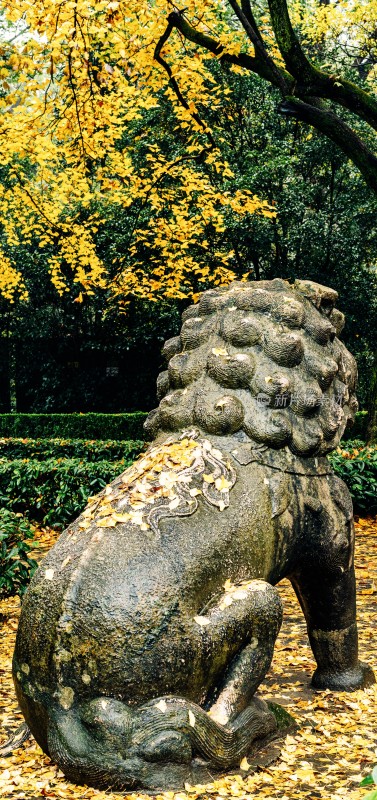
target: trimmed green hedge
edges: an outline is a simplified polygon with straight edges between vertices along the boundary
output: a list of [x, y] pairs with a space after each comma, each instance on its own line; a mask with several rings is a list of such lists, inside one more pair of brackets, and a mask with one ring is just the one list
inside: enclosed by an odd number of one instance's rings
[[76, 459], [49, 459], [42, 462], [35, 460], [12, 460], [0, 459], [0, 504], [12, 511], [25, 514], [31, 519], [56, 527], [63, 528], [79, 515], [84, 508], [88, 497], [96, 494], [132, 463], [132, 459], [125, 459], [112, 463], [107, 461], [89, 462]]
[[[59, 440], [62, 453], [75, 452], [76, 458], [45, 458], [52, 452], [56, 454], [56, 443], [50, 440], [19, 443], [13, 441], [13, 447], [34, 449], [33, 455], [38, 455], [46, 460], [19, 458], [10, 460], [0, 457], [0, 504], [12, 511], [27, 515], [30, 519], [57, 527], [63, 528], [82, 512], [88, 497], [98, 492], [131, 464], [142, 448], [142, 442], [70, 442]], [[335, 471], [349, 486], [356, 513], [377, 513], [377, 447], [366, 447], [364, 443], [356, 441], [344, 444], [328, 457]], [[125, 455], [112, 461], [101, 458], [105, 451], [112, 457]], [[82, 458], [76, 456], [82, 451]]]
[[0, 414], [0, 437], [25, 438], [50, 438], [118, 440], [135, 440], [143, 438], [143, 423], [147, 415], [143, 412], [133, 412], [135, 413], [111, 414], [101, 414], [93, 413], [81, 414], [77, 413], [69, 414]]
[[2, 438], [0, 442], [0, 458], [5, 458], [9, 460], [24, 459], [72, 458], [84, 459], [91, 462], [97, 462], [102, 460], [111, 461], [118, 461], [124, 459], [135, 460], [144, 447], [144, 442], [140, 440], [132, 441], [68, 439], [56, 439]]

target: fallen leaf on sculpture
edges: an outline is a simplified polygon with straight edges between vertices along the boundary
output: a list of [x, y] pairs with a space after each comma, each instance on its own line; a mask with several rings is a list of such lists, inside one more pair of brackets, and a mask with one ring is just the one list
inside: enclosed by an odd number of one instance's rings
[[174, 497], [172, 501], [168, 504], [169, 509], [172, 510], [173, 510], [179, 506], [180, 502], [180, 501], [179, 497]]
[[218, 491], [223, 492], [228, 490], [232, 486], [231, 482], [227, 480], [223, 475], [215, 480], [215, 487]]
[[96, 526], [99, 527], [106, 528], [115, 527], [116, 523], [116, 520], [108, 517], [96, 521]]
[[45, 576], [46, 580], [52, 581], [54, 577], [54, 569], [47, 569], [45, 572]]
[[[159, 505], [166, 507], [173, 517], [177, 508], [180, 514], [191, 513], [195, 508], [195, 501], [191, 499], [203, 494], [206, 502], [214, 505], [222, 512], [228, 504], [229, 490], [233, 487], [236, 477], [233, 468], [229, 463], [225, 464], [221, 452], [213, 447], [210, 440], [183, 436], [183, 439], [169, 439], [159, 445], [152, 447], [109, 486], [105, 487], [97, 496], [89, 498], [87, 507], [82, 513], [76, 525], [83, 532], [89, 529], [93, 524], [105, 529], [116, 527], [118, 523], [127, 522], [139, 526], [142, 532], [154, 527], [150, 522], [151, 507]], [[216, 493], [206, 494], [205, 487], [206, 483], [213, 484], [221, 499], [216, 498]], [[214, 460], [218, 461], [215, 474], [203, 471], [213, 468]], [[191, 484], [203, 480], [202, 488]], [[75, 527], [74, 523], [68, 530], [71, 534]]]

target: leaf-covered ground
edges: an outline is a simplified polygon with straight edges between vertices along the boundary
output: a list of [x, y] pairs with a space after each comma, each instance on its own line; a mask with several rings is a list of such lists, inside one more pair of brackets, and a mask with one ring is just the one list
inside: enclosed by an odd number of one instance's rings
[[[295, 718], [299, 726], [297, 731], [287, 736], [280, 753], [278, 747], [267, 748], [265, 760], [267, 765], [250, 774], [247, 770], [223, 778], [205, 787], [186, 787], [185, 791], [156, 796], [162, 800], [193, 800], [198, 797], [211, 798], [233, 797], [290, 800], [314, 800], [319, 797], [323, 800], [361, 800], [367, 791], [358, 787], [361, 779], [377, 761], [377, 687], [349, 694], [311, 691], [308, 684], [314, 665], [306, 634], [304, 619], [289, 583], [285, 582], [280, 586], [284, 607], [284, 623], [277, 642], [272, 668], [259, 692], [266, 698], [283, 704]], [[0, 798], [39, 800], [43, 798], [75, 798], [103, 800], [118, 800], [126, 795], [100, 792], [90, 788], [70, 784], [33, 741], [15, 752], [11, 757], [0, 759]], [[377, 623], [377, 520], [362, 519], [357, 522], [356, 560], [358, 583], [358, 613], [361, 657], [372, 665], [377, 675], [377, 652], [375, 643]], [[0, 603], [0, 737], [2, 741], [16, 728], [21, 718], [17, 709], [11, 677], [11, 660], [20, 601], [12, 599]], [[45, 530], [41, 535], [42, 549], [48, 549], [57, 534]]]

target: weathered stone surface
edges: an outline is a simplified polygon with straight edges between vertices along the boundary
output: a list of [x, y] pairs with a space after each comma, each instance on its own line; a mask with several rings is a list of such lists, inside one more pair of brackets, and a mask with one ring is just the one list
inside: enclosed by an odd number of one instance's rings
[[167, 342], [168, 371], [159, 379], [160, 406], [150, 416], [147, 426], [156, 438], [145, 454], [90, 503], [82, 515], [60, 538], [35, 575], [24, 602], [14, 657], [14, 679], [21, 707], [35, 738], [72, 780], [106, 787], [155, 790], [173, 788], [207, 779], [212, 770], [230, 768], [276, 729], [276, 718], [267, 705], [253, 695], [269, 667], [281, 619], [281, 604], [274, 584], [289, 576], [305, 613], [311, 644], [317, 663], [313, 686], [352, 690], [364, 686], [374, 678], [358, 660], [353, 559], [352, 503], [345, 485], [334, 476], [324, 454], [336, 446], [357, 405], [354, 394], [356, 373], [355, 361], [335, 335], [343, 319], [333, 308], [337, 293], [313, 283], [276, 281], [234, 285], [204, 293], [196, 306], [186, 310], [181, 336]]

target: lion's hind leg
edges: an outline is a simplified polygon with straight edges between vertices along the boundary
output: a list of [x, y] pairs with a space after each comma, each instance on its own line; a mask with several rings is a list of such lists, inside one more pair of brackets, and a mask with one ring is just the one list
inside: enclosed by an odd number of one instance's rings
[[[279, 594], [274, 587], [262, 580], [253, 580], [230, 588], [220, 597], [216, 605], [209, 613], [210, 631], [214, 640], [221, 638], [221, 633], [226, 629], [228, 643], [243, 632], [243, 642], [229, 664], [216, 696], [209, 709], [210, 717], [220, 724], [225, 725], [233, 722], [248, 706], [253, 705], [253, 695], [270, 667], [276, 638], [280, 628], [282, 617], [282, 608]], [[267, 712], [267, 707], [263, 702], [263, 714]]]

